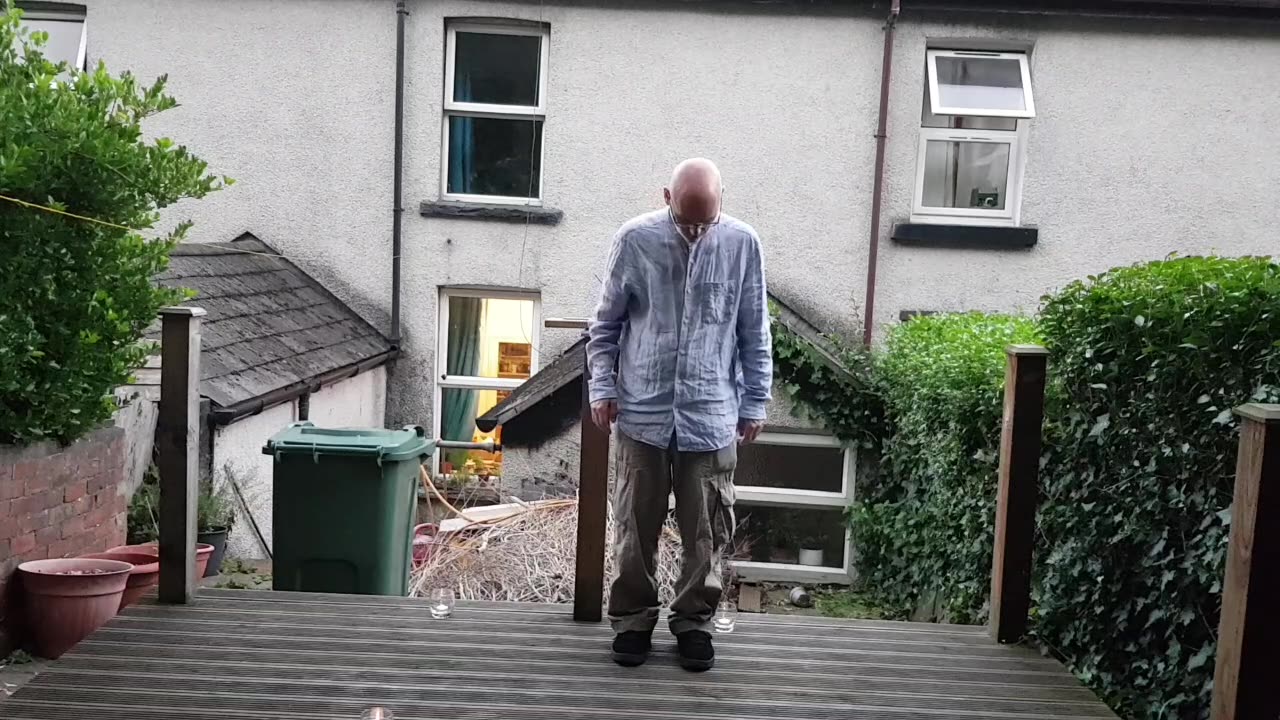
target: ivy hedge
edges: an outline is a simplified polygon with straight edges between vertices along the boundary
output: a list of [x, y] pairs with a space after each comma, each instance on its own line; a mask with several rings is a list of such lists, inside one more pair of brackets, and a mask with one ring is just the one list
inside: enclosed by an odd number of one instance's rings
[[0, 11], [0, 196], [0, 258], [0, 443], [27, 443], [47, 439], [71, 441], [109, 418], [115, 407], [110, 394], [143, 362], [147, 350], [138, 342], [161, 306], [183, 299], [182, 293], [155, 287], [150, 279], [167, 265], [169, 249], [187, 232], [187, 223], [153, 238], [142, 235], [159, 223], [159, 210], [184, 198], [198, 198], [221, 187], [224, 181], [206, 173], [206, 164], [166, 138], [143, 140], [142, 121], [177, 105], [164, 91], [164, 78], [143, 85], [128, 73], [113, 76], [101, 65], [85, 73], [51, 62], [41, 53], [48, 33], [27, 31], [20, 22], [21, 11]]
[[1238, 441], [1238, 423], [1231, 409], [1247, 402], [1280, 401], [1280, 265], [1263, 258], [1186, 257], [1119, 269], [1071, 285], [1045, 299], [1039, 322], [1051, 353], [1052, 403], [1047, 412], [1045, 471], [1038, 523], [1042, 537], [1036, 561], [1035, 624], [1038, 637], [1116, 708], [1135, 718], [1207, 718]]
[[901, 617], [983, 623], [987, 619], [1005, 344], [1043, 341], [1051, 352], [1032, 623], [1036, 639], [1127, 718], [1207, 718], [1238, 432], [1231, 409], [1245, 402], [1280, 402], [1280, 265], [1266, 258], [1190, 257], [1121, 268], [1079, 281], [1044, 299], [1039, 318], [970, 314], [918, 318], [891, 329], [883, 348], [874, 353], [844, 352], [858, 382], [843, 380], [783, 328], [775, 333], [776, 373], [799, 407], [878, 460], [859, 476], [858, 501], [850, 510], [859, 578], [876, 601]]

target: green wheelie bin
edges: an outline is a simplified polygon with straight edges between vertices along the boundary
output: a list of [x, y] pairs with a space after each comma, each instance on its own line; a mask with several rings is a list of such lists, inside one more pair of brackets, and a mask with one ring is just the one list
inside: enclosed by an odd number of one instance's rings
[[414, 525], [420, 464], [433, 452], [435, 441], [426, 437], [423, 427], [407, 427], [400, 430], [319, 428], [308, 422], [293, 423], [266, 442], [263, 452], [274, 457], [273, 490], [273, 586], [274, 590], [406, 596]]

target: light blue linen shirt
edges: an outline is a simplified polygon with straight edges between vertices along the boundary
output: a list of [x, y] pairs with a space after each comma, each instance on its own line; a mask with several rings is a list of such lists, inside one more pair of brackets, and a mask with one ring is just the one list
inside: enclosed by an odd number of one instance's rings
[[667, 210], [642, 215], [624, 225], [615, 236], [609, 258], [600, 302], [590, 327], [587, 349], [591, 402], [616, 398], [619, 410], [617, 429], [635, 440], [666, 449], [673, 441], [679, 451], [714, 451], [735, 443], [738, 419], [764, 420], [772, 382], [771, 338], [761, 244], [753, 227], [725, 215], [691, 246], [678, 232]]

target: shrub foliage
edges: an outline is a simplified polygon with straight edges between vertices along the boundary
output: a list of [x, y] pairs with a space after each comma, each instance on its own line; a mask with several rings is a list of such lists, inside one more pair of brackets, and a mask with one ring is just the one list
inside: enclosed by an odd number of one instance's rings
[[1039, 320], [975, 314], [918, 318], [891, 330], [884, 350], [854, 366], [861, 382], [821, 388], [832, 376], [817, 372], [783, 332], [776, 353], [780, 376], [797, 402], [847, 441], [880, 452], [878, 472], [859, 475], [858, 502], [851, 510], [858, 572], [869, 594], [896, 613], [973, 623], [987, 619], [1005, 344], [1043, 341], [1051, 351], [1034, 594], [1033, 628], [1044, 650], [1055, 654], [1124, 716], [1152, 720], [1208, 717], [1238, 436], [1233, 408], [1246, 402], [1280, 402], [1280, 265], [1266, 258], [1175, 258], [1116, 270], [1074, 283], [1045, 299]]
[[184, 223], [154, 239], [141, 235], [159, 222], [158, 210], [184, 198], [197, 198], [219, 188], [225, 182], [206, 173], [206, 164], [166, 138], [144, 141], [141, 126], [145, 119], [175, 106], [175, 101], [164, 93], [165, 79], [141, 86], [130, 74], [112, 75], [101, 65], [86, 73], [49, 62], [40, 52], [47, 34], [21, 29], [18, 10], [0, 14], [0, 167], [0, 196], [97, 220], [80, 219], [0, 199], [0, 442], [26, 443], [50, 438], [68, 442], [106, 420], [114, 407], [109, 395], [145, 357], [139, 340], [160, 307], [182, 299], [176, 292], [155, 287], [150, 279], [167, 265], [168, 252], [189, 227]]
[[1045, 300], [1040, 321], [1050, 350], [1054, 400], [1049, 412], [1039, 525], [1044, 541], [1037, 554], [1036, 627], [1043, 643], [1062, 655], [1077, 674], [1126, 714], [1140, 718], [1207, 718], [1238, 437], [1233, 408], [1247, 402], [1274, 402], [1280, 398], [1280, 266], [1266, 259], [1190, 257], [1119, 269], [1071, 285]]

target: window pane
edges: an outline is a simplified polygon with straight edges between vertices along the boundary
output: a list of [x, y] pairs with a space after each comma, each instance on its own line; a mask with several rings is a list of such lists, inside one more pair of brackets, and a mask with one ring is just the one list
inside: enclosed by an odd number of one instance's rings
[[1016, 131], [1018, 122], [1017, 118], [944, 115], [936, 115], [932, 113], [928, 93], [928, 87], [925, 86], [922, 107], [922, 126], [932, 128], [972, 129], [987, 130]]
[[453, 101], [523, 106], [537, 106], [541, 49], [539, 36], [460, 32], [456, 34]]
[[842, 508], [802, 509], [756, 506], [739, 503], [736, 510], [739, 520], [736, 543], [745, 547], [750, 559], [759, 562], [767, 562], [797, 564], [801, 559], [800, 549], [820, 550], [822, 555], [820, 566], [845, 568], [844, 547], [846, 525]]
[[64, 21], [29, 19], [22, 23], [30, 32], [43, 31], [49, 34], [47, 43], [40, 50], [51, 63], [65, 62], [74, 69], [82, 69], [78, 65], [83, 23], [78, 21]]
[[502, 119], [449, 116], [448, 193], [527, 198], [540, 198], [540, 168], [543, 121], [524, 119]]
[[994, 110], [1023, 111], [1026, 107], [1020, 61], [1014, 58], [968, 57], [940, 56], [935, 58], [940, 104], [947, 108], [968, 108]]
[[[484, 442], [491, 439], [501, 443], [501, 427], [490, 433], [481, 433], [475, 425], [475, 418], [491, 409], [498, 401], [498, 391], [443, 388], [442, 392], [441, 415], [438, 422], [440, 439], [467, 442]], [[495, 478], [501, 476], [502, 452], [490, 453], [478, 450], [442, 449], [439, 454], [440, 466], [437, 470], [440, 475], [449, 475], [461, 478]]]
[[1010, 145], [1005, 143], [928, 140], [926, 149], [924, 182], [922, 204], [928, 207], [957, 208], [971, 208], [1001, 210], [1005, 208], [1010, 155]]
[[754, 443], [739, 447], [738, 464], [734, 480], [737, 487], [754, 486], [798, 489], [840, 493], [843, 487], [844, 452], [841, 448], [788, 446]]
[[[451, 376], [465, 376], [491, 378], [526, 379], [532, 374], [532, 340], [534, 324], [534, 302], [529, 300], [497, 299], [450, 296], [448, 313], [446, 373]], [[478, 412], [482, 413], [494, 404], [496, 400]]]

